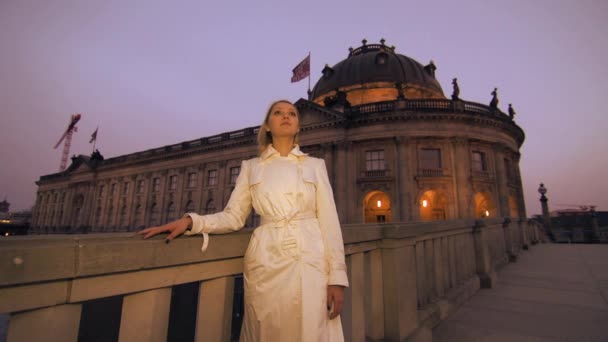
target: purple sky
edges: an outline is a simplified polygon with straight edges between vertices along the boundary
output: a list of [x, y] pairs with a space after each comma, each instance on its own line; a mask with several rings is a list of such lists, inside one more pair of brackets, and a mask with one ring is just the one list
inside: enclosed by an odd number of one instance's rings
[[521, 151], [521, 167], [528, 215], [541, 212], [536, 190], [541, 180], [547, 186], [551, 209], [561, 209], [556, 204], [596, 204], [599, 210], [608, 210], [607, 151], [608, 108], [603, 100], [608, 96], [608, 1], [511, 0], [507, 1], [271, 1], [194, 1], [106, 0], [102, 1], [58, 0], [52, 1], [4, 0], [0, 2], [0, 107], [2, 130], [0, 137], [0, 200], [6, 197], [14, 211], [32, 207], [36, 189], [34, 182], [42, 175], [57, 172], [62, 150], [52, 148], [63, 132], [72, 113], [84, 113], [69, 154], [91, 154], [90, 135], [99, 124], [98, 149], [107, 158], [259, 124], [267, 106], [273, 99], [306, 97], [307, 81], [290, 84], [291, 69], [311, 51], [313, 86], [325, 63], [333, 65], [347, 57], [349, 46], [358, 47], [364, 37], [376, 44], [382, 37], [399, 52], [424, 64], [433, 59], [438, 68], [436, 75], [447, 96], [451, 95], [451, 79], [458, 76], [462, 99], [488, 104], [494, 87], [499, 87], [500, 108], [504, 111], [511, 102], [517, 112], [516, 121], [528, 135]]

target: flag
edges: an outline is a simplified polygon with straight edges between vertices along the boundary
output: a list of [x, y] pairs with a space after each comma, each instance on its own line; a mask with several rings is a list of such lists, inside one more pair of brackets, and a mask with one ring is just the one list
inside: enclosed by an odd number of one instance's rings
[[92, 133], [91, 138], [89, 142], [89, 143], [93, 143], [97, 138], [98, 128], [96, 128], [96, 130]]
[[294, 83], [299, 81], [310, 75], [310, 53], [306, 58], [299, 63], [292, 71], [293, 71], [293, 75], [290, 82]]

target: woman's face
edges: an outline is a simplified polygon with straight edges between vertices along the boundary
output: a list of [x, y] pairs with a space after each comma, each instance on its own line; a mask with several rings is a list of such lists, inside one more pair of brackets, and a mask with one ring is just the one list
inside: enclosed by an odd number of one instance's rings
[[272, 107], [267, 120], [267, 125], [273, 138], [294, 137], [299, 129], [299, 119], [297, 109], [291, 104], [283, 102], [279, 102]]

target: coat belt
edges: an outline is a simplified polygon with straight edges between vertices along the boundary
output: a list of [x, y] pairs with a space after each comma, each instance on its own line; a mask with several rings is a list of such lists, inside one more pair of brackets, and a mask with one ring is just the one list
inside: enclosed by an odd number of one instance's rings
[[312, 219], [316, 219], [317, 217], [316, 213], [312, 211], [304, 212], [299, 212], [296, 208], [286, 215], [282, 216], [261, 216], [261, 225], [265, 225], [267, 224], [274, 223], [275, 227], [280, 228], [284, 228], [288, 226], [292, 221], [301, 220]]

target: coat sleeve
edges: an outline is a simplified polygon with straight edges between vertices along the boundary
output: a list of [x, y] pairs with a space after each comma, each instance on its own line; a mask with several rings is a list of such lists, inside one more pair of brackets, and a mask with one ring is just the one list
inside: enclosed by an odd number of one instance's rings
[[329, 180], [326, 167], [324, 160], [320, 159], [316, 169], [318, 181], [316, 196], [316, 210], [321, 232], [323, 238], [330, 271], [329, 272], [329, 285], [339, 285], [347, 287], [349, 286], [346, 269], [343, 239], [332, 190]]
[[208, 234], [222, 234], [237, 231], [243, 227], [251, 211], [252, 201], [249, 186], [249, 173], [250, 161], [246, 160], [242, 162], [240, 172], [236, 181], [235, 187], [225, 208], [222, 212], [208, 215], [201, 215], [194, 213], [188, 213], [183, 216], [188, 216], [193, 220], [192, 229], [185, 232], [185, 235], [203, 234], [204, 239], [202, 251], [206, 250], [208, 242]]

